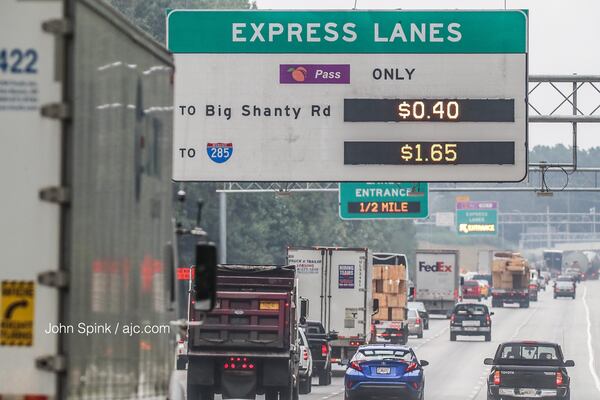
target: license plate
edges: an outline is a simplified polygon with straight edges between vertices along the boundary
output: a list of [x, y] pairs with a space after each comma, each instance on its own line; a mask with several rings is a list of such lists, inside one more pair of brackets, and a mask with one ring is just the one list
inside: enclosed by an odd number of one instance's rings
[[480, 321], [476, 320], [469, 320], [467, 321], [463, 321], [462, 325], [465, 326], [480, 326]]
[[391, 369], [388, 367], [378, 367], [376, 370], [377, 374], [390, 374]]
[[259, 305], [259, 309], [262, 310], [279, 310], [279, 301], [260, 301]]
[[464, 330], [467, 331], [476, 331], [477, 329], [477, 327], [465, 327]]
[[522, 395], [528, 396], [532, 396], [536, 395], [537, 391], [536, 389], [532, 388], [523, 388], [519, 390], [519, 394]]

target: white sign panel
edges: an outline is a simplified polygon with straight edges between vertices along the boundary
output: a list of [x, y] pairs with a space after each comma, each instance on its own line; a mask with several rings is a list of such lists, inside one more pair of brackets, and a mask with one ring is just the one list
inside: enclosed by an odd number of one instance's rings
[[172, 11], [168, 18], [168, 47], [176, 56], [173, 180], [182, 181], [520, 181], [526, 175], [527, 106], [526, 97], [527, 79], [526, 14], [520, 11], [476, 12], [437, 11], [427, 12], [242, 12]]

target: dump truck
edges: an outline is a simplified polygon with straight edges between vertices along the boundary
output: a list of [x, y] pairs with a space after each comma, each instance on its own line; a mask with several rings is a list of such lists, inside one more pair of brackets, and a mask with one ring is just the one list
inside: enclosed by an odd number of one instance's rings
[[371, 330], [371, 319], [373, 311], [372, 298], [372, 284], [371, 251], [365, 248], [309, 247], [289, 247], [287, 251], [287, 263], [297, 267], [299, 295], [309, 300], [310, 308], [307, 319], [321, 322], [330, 338], [331, 354], [331, 361], [340, 365], [347, 364], [359, 346], [368, 342]]
[[407, 278], [407, 260], [405, 254], [381, 253], [373, 253], [373, 266], [372, 283], [374, 308], [377, 312], [372, 316], [372, 329], [371, 336], [372, 342], [387, 342], [397, 344], [406, 344], [408, 337], [407, 306], [408, 291]]
[[196, 311], [194, 307], [195, 290], [203, 283], [200, 274], [194, 274], [194, 284], [190, 293], [187, 357], [187, 398], [191, 400], [212, 400], [215, 394], [220, 394], [224, 398], [234, 398], [253, 399], [258, 395], [264, 394], [266, 400], [290, 400], [298, 397], [299, 383], [298, 377], [299, 349], [297, 342], [297, 311], [296, 272], [294, 266], [248, 265], [218, 265], [216, 275], [217, 283], [216, 304], [214, 310], [208, 313]]
[[530, 273], [530, 267], [528, 261], [518, 253], [508, 252], [495, 252], [492, 267], [492, 307], [501, 307], [506, 303], [517, 303], [523, 308], [528, 308], [530, 303], [529, 291]]

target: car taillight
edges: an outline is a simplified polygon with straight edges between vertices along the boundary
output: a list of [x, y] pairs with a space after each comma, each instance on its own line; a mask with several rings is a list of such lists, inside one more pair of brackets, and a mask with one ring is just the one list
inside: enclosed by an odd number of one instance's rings
[[558, 386], [563, 385], [564, 381], [564, 379], [562, 374], [559, 370], [557, 373], [556, 371], [556, 385]]
[[493, 379], [494, 385], [500, 385], [501, 383], [501, 375], [499, 370], [495, 371]]
[[321, 355], [322, 357], [326, 357], [328, 353], [328, 348], [326, 344], [322, 344], [321, 347]]
[[421, 324], [421, 319], [419, 318], [417, 318], [415, 322], [416, 322], [417, 325]]
[[414, 362], [410, 362], [412, 363], [409, 363], [405, 370], [405, 374], [406, 373], [416, 370], [414, 369], [417, 369], [417, 364]]
[[349, 367], [357, 371], [361, 371], [363, 370], [359, 363], [355, 361], [352, 361], [349, 365]]
[[308, 360], [308, 352], [305, 348], [303, 351], [303, 360], [306, 360], [304, 361]]
[[491, 323], [491, 319], [489, 314], [487, 314], [486, 317], [486, 323], [489, 325]]
[[450, 317], [451, 323], [454, 323], [456, 318], [456, 316], [453, 312], [453, 314], [451, 314], [451, 319]]

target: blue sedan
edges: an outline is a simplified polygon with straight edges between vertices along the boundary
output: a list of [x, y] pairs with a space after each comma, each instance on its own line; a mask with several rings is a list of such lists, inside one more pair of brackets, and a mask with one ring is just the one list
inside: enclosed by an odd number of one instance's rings
[[406, 400], [423, 400], [425, 382], [423, 368], [429, 364], [424, 360], [419, 361], [411, 348], [407, 346], [376, 344], [361, 346], [351, 360], [345, 374], [345, 400], [360, 400], [372, 397], [383, 397]]

